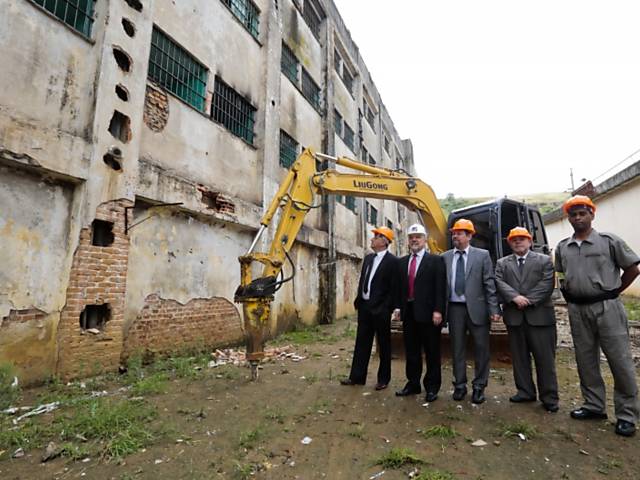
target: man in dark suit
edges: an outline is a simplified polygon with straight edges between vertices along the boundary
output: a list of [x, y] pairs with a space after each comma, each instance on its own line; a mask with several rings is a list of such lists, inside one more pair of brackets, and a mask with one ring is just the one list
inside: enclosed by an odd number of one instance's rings
[[400, 259], [399, 264], [400, 287], [396, 301], [397, 308], [394, 312], [394, 316], [401, 316], [406, 360], [406, 371], [407, 383], [402, 389], [396, 392], [397, 397], [421, 393], [422, 359], [423, 350], [426, 358], [426, 373], [422, 381], [426, 394], [425, 401], [431, 402], [436, 400], [441, 384], [441, 369], [440, 338], [442, 325], [446, 304], [446, 274], [442, 258], [428, 253], [425, 248], [426, 242], [426, 231], [422, 225], [416, 224], [409, 227], [408, 237], [411, 254]]
[[398, 281], [397, 258], [388, 251], [389, 244], [393, 241], [394, 235], [392, 230], [386, 227], [379, 227], [372, 230], [374, 235], [371, 240], [371, 249], [375, 252], [365, 256], [360, 277], [357, 294], [354, 305], [358, 313], [358, 323], [353, 361], [349, 377], [340, 381], [342, 385], [365, 385], [368, 367], [374, 336], [377, 336], [380, 361], [377, 376], [376, 390], [382, 390], [388, 387], [391, 376], [391, 342], [390, 325], [394, 299]]
[[551, 298], [554, 287], [554, 266], [549, 256], [531, 251], [532, 237], [525, 227], [515, 227], [510, 232], [507, 239], [513, 253], [498, 260], [496, 267], [496, 285], [499, 296], [503, 302], [503, 318], [507, 327], [513, 367], [513, 372], [517, 393], [510, 397], [510, 401], [516, 403], [536, 401], [537, 396], [532, 376], [531, 361], [532, 354], [535, 362], [538, 393], [543, 406], [549, 412], [558, 412], [558, 389], [555, 365], [556, 337], [556, 323], [553, 304]]
[[451, 341], [454, 384], [453, 399], [457, 401], [463, 400], [467, 393], [466, 358], [466, 332], [470, 333], [474, 343], [475, 374], [472, 384], [473, 389], [472, 402], [478, 404], [485, 402], [484, 390], [488, 382], [490, 353], [489, 348], [490, 321], [498, 321], [501, 317], [496, 295], [494, 272], [489, 252], [483, 249], [472, 247], [470, 242], [475, 230], [472, 221], [465, 219], [458, 219], [451, 229], [452, 240], [454, 247], [443, 254], [447, 272], [448, 300], [447, 319]]

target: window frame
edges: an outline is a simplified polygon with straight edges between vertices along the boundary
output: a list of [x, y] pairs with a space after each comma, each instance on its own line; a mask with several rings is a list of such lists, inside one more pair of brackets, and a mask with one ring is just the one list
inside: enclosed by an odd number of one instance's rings
[[[251, 0], [220, 0], [223, 5], [230, 11], [233, 16], [250, 34], [256, 41], [259, 41], [260, 25], [260, 16], [261, 12], [257, 5]], [[245, 10], [245, 18], [242, 18], [242, 12], [238, 9], [243, 6]], [[256, 20], [255, 27], [251, 21], [252, 18]]]
[[[221, 125], [232, 134], [241, 139], [250, 146], [255, 148], [254, 145], [256, 134], [254, 130], [256, 121], [255, 116], [257, 109], [251, 102], [216, 75], [214, 81], [214, 88], [209, 115], [212, 120]], [[249, 115], [245, 115], [250, 121], [250, 131], [247, 125], [242, 125], [242, 122], [238, 121], [236, 116], [231, 116], [230, 111], [238, 111], [238, 104], [247, 108]], [[227, 93], [231, 93], [234, 98], [223, 97], [222, 100], [230, 104], [230, 108], [225, 109], [220, 107], [218, 99], [220, 98], [222, 89], [225, 89]], [[248, 132], [250, 138], [248, 138], [237, 131], [238, 128]], [[227, 121], [217, 117], [222, 114], [231, 120]], [[246, 113], [241, 111], [241, 115]]]
[[[45, 13], [63, 24], [74, 32], [89, 40], [92, 40], [92, 32], [96, 17], [96, 12], [95, 8], [97, 0], [86, 0], [88, 10], [81, 10], [79, 5], [72, 4], [70, 0], [58, 0], [54, 3], [53, 10], [47, 7], [48, 0], [29, 0], [29, 2]], [[76, 26], [79, 12], [85, 17], [84, 23], [88, 25], [85, 31]], [[72, 7], [76, 12], [73, 24], [68, 21], [68, 17], [69, 7]], [[60, 16], [61, 12], [58, 12], [58, 7], [62, 2], [64, 5], [64, 14]]]

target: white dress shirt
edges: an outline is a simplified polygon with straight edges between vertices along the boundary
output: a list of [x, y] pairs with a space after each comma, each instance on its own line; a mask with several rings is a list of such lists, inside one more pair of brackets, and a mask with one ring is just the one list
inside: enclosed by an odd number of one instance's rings
[[[367, 287], [367, 292], [362, 291], [362, 298], [365, 300], [369, 300], [369, 296], [371, 291], [371, 283], [373, 279], [378, 267], [388, 250], [386, 249], [376, 253], [371, 266], [371, 272], [369, 276], [369, 281]], [[365, 274], [366, 277], [366, 271]]]

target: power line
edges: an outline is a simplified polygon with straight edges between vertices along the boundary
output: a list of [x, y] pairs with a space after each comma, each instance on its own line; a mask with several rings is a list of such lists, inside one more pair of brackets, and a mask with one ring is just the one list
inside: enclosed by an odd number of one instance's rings
[[640, 149], [638, 149], [631, 154], [626, 157], [621, 161], [617, 163], [599, 175], [593, 178], [592, 181], [593, 181], [603, 176], [623, 163], [631, 158], [635, 155], [639, 153], [640, 153]]

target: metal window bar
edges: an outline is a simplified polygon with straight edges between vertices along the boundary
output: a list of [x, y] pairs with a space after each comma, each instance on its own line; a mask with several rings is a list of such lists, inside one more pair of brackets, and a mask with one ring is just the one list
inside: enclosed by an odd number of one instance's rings
[[256, 5], [250, 0], [221, 0], [223, 4], [227, 6], [234, 15], [252, 35], [253, 37], [257, 39], [259, 34], [259, 19], [260, 11]]
[[256, 108], [251, 105], [247, 100], [216, 76], [215, 81], [214, 92], [211, 110], [211, 116], [213, 120], [223, 125], [233, 134], [245, 140], [250, 144], [253, 144], [254, 136], [254, 128]]
[[336, 134], [342, 138], [343, 126], [343, 122], [342, 117], [338, 111], [334, 109], [334, 125]]
[[152, 34], [151, 48], [149, 60], [148, 78], [162, 86], [198, 110], [204, 111], [206, 92], [207, 69], [181, 47], [161, 31], [154, 27]]
[[320, 28], [322, 20], [309, 0], [305, 0], [302, 15], [305, 21], [309, 27], [314, 36], [319, 40], [320, 36]]
[[320, 109], [320, 89], [309, 74], [304, 67], [302, 67], [301, 84], [301, 88], [303, 96], [318, 110]]
[[354, 149], [354, 132], [345, 121], [344, 124], [344, 134], [343, 139], [346, 145], [353, 151]]
[[283, 42], [282, 44], [281, 67], [281, 71], [296, 85], [298, 85], [298, 74], [300, 65], [298, 60], [293, 51]]
[[280, 165], [286, 168], [290, 168], [293, 164], [297, 158], [298, 146], [298, 142], [290, 136], [284, 131], [280, 129]]
[[84, 35], [90, 38], [93, 22], [94, 8], [95, 0], [30, 0], [54, 15], [68, 25]]

